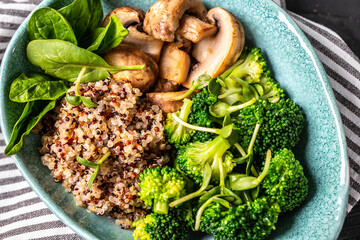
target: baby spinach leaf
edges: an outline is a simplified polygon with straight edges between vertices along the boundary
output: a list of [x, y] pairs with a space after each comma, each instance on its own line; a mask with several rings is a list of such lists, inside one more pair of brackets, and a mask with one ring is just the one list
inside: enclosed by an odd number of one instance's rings
[[82, 43], [84, 38], [86, 39], [96, 28], [100, 26], [103, 18], [103, 14], [102, 5], [100, 0], [74, 0], [74, 2], [67, 6], [58, 10], [68, 21], [72, 27], [79, 41], [79, 45], [83, 46]]
[[127, 35], [129, 31], [125, 28], [124, 28], [120, 20], [115, 16], [111, 16], [110, 20], [108, 24], [105, 28], [97, 28], [94, 33], [92, 38], [90, 47], [87, 48], [87, 50], [92, 51], [98, 54], [99, 54], [103, 53], [114, 47], [118, 46]]
[[66, 93], [66, 101], [70, 104], [74, 106], [78, 106], [82, 104], [82, 100], [81, 100], [80, 96], [75, 96], [71, 95], [68, 93]]
[[99, 56], [87, 50], [65, 41], [59, 40], [34, 40], [29, 43], [27, 47], [27, 56], [29, 60], [33, 65], [38, 66], [51, 76], [62, 79], [74, 82], [77, 78], [79, 73], [83, 67], [86, 67], [86, 71], [82, 79], [82, 83], [97, 81], [105, 79], [110, 76], [110, 73], [115, 73], [124, 70], [134, 70], [143, 69], [145, 65], [123, 66], [110, 66]]
[[27, 31], [28, 37], [30, 41], [38, 39], [58, 39], [68, 41], [76, 45], [77, 45], [77, 40], [72, 28], [68, 22], [59, 12], [54, 9], [47, 7], [38, 9], [34, 12], [29, 20], [27, 27]]
[[11, 101], [18, 102], [27, 102], [37, 100], [55, 100], [65, 94], [68, 88], [63, 80], [53, 81], [49, 76], [41, 74], [35, 73], [31, 73], [27, 74], [23, 73], [16, 79], [11, 84], [9, 97]]
[[54, 101], [33, 101], [26, 104], [22, 114], [17, 122], [13, 128], [9, 143], [6, 147], [4, 152], [6, 156], [12, 155], [17, 153], [21, 148], [23, 144], [23, 137], [29, 134], [31, 130], [32, 130], [45, 114], [55, 107], [57, 101], [53, 100]]

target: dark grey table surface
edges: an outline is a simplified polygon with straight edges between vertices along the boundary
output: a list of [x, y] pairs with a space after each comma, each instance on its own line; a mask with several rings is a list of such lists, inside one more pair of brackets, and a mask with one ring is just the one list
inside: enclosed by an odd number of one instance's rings
[[[340, 35], [357, 56], [360, 56], [360, 0], [287, 0], [286, 4], [288, 9], [302, 16], [324, 25], [330, 28]], [[340, 240], [351, 239], [360, 239], [360, 203], [358, 203], [347, 216], [341, 233], [339, 237]]]

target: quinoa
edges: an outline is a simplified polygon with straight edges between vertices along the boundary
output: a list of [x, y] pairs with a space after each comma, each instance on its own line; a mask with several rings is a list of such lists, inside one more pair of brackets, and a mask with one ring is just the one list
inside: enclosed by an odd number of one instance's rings
[[[53, 116], [55, 123], [52, 127], [48, 128], [42, 138], [42, 145], [40, 149], [42, 163], [51, 170], [51, 174], [56, 182], [61, 182], [65, 190], [73, 194], [77, 205], [86, 207], [87, 211], [101, 215], [108, 214], [116, 219], [116, 223], [126, 229], [131, 227], [132, 222], [144, 217], [150, 208], [145, 205], [138, 195], [140, 190], [138, 176], [145, 168], [163, 166], [169, 161], [169, 157], [166, 153], [170, 147], [167, 143], [164, 136], [163, 115], [158, 106], [147, 103], [140, 98], [141, 94], [140, 90], [132, 87], [130, 83], [119, 83], [109, 78], [95, 83], [81, 84], [81, 94], [90, 98], [99, 105], [95, 108], [89, 108], [83, 105], [73, 106], [62, 99]], [[92, 186], [88, 189], [88, 181], [95, 169], [80, 164], [76, 160], [77, 155], [89, 161], [96, 162], [110, 150], [111, 155], [101, 166], [98, 174]], [[74, 85], [68, 90], [69, 94], [74, 95]]]

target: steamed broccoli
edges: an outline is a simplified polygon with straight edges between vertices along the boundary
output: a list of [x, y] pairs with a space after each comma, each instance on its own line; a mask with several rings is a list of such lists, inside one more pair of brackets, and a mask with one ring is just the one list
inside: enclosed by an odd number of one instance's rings
[[[196, 94], [192, 96], [193, 103], [191, 108], [191, 112], [189, 116], [189, 123], [198, 126], [207, 127], [212, 128], [220, 126], [210, 118], [212, 117], [209, 112], [209, 107], [217, 102], [217, 97], [212, 94], [205, 88], [201, 92]], [[192, 142], [199, 142], [197, 141], [203, 142], [211, 140], [217, 136], [213, 133], [203, 132], [196, 132], [193, 137]]]
[[[176, 160], [181, 170], [185, 172], [191, 180], [198, 184], [202, 184], [204, 165], [208, 164], [212, 166], [212, 171], [215, 173], [212, 177], [213, 180], [219, 179], [218, 171], [218, 162], [222, 160], [223, 156], [230, 146], [230, 144], [227, 140], [220, 136], [217, 136], [214, 140], [205, 142], [192, 142], [180, 147]], [[228, 167], [227, 171], [231, 172], [232, 169], [232, 165], [227, 163]], [[227, 158], [227, 161], [232, 161]]]
[[133, 222], [133, 227], [137, 227], [136, 228], [133, 233], [134, 239], [147, 240], [185, 240], [188, 238], [189, 224], [189, 220], [191, 220], [187, 218], [187, 210], [182, 208], [171, 208], [168, 214], [161, 214], [153, 213], [149, 214], [144, 218]]
[[238, 131], [241, 140], [240, 145], [245, 149], [249, 144], [256, 124], [259, 123], [261, 126], [256, 139], [254, 147], [254, 154], [257, 155], [257, 159], [265, 159], [266, 152], [269, 148], [274, 153], [284, 148], [293, 148], [298, 142], [303, 128], [305, 124], [305, 120], [302, 112], [298, 105], [294, 103], [291, 99], [282, 99], [277, 103], [272, 103], [267, 100], [258, 99], [254, 104], [240, 111], [239, 115], [235, 117], [234, 129]]
[[240, 78], [246, 81], [250, 81], [254, 79], [259, 79], [266, 68], [266, 63], [260, 48], [255, 48], [245, 47], [238, 61], [233, 65], [237, 66], [227, 75], [228, 71], [224, 73], [221, 77], [225, 78], [230, 76], [234, 76], [238, 78]]
[[275, 229], [275, 223], [277, 222], [280, 211], [279, 205], [265, 197], [259, 198], [252, 202], [248, 202], [238, 206], [227, 208], [218, 203], [212, 203], [205, 209], [201, 217], [200, 228], [199, 230], [213, 235], [215, 240], [226, 240], [230, 239], [235, 240], [243, 240], [250, 239], [254, 240], [259, 239], [263, 239], [270, 234], [271, 231]]
[[176, 170], [176, 169], [166, 166], [164, 167], [150, 168], [146, 169], [140, 174], [139, 179], [141, 181], [139, 185], [141, 189], [139, 193], [140, 198], [144, 201], [145, 205], [153, 205], [153, 212], [161, 214], [167, 214], [169, 209], [168, 203], [181, 197], [186, 194], [185, 187], [186, 183], [181, 173]]
[[284, 91], [275, 80], [271, 77], [271, 73], [269, 69], [267, 69], [266, 63], [260, 49], [258, 48], [247, 48], [243, 52], [239, 60], [234, 65], [221, 75], [220, 79], [222, 79], [222, 87], [218, 99], [221, 101], [230, 105], [247, 102], [254, 98], [256, 99], [260, 98], [265, 99], [269, 99], [269, 101], [274, 102], [278, 101], [284, 97]]
[[[171, 113], [170, 112], [167, 116], [165, 127], [165, 134], [169, 143], [176, 144], [184, 144], [188, 142], [191, 138], [191, 136], [196, 132], [186, 127], [185, 127], [174, 120]], [[187, 122], [191, 110], [192, 102], [192, 101], [188, 99], [184, 99], [183, 104], [183, 105], [179, 111], [175, 113], [179, 118], [185, 122]]]
[[295, 159], [294, 155], [289, 149], [283, 149], [277, 153], [274, 158], [272, 158], [268, 172], [266, 176], [263, 180], [261, 186], [265, 196], [269, 196], [273, 198], [279, 205], [282, 212], [290, 211], [301, 204], [299, 203], [303, 202], [307, 195], [308, 191], [308, 181], [304, 174], [303, 169], [299, 161]]

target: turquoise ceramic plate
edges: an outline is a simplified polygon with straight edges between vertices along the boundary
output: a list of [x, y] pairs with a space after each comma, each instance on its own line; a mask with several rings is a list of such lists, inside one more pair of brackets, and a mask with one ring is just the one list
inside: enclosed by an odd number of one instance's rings
[[[288, 214], [281, 216], [277, 225], [277, 229], [272, 235], [272, 239], [336, 239], [341, 229], [345, 215], [348, 191], [348, 165], [345, 142], [341, 122], [332, 91], [323, 68], [308, 40], [287, 14], [269, 0], [230, 0], [216, 1], [204, 0], [208, 8], [219, 6], [229, 10], [240, 19], [246, 31], [247, 43], [251, 43], [263, 49], [276, 78], [289, 94], [303, 109], [306, 115], [307, 125], [300, 144], [296, 150], [297, 158], [302, 162], [310, 183], [309, 197], [302, 207]], [[115, 225], [114, 220], [106, 217], [102, 217], [87, 213], [85, 209], [75, 205], [72, 195], [65, 192], [61, 185], [54, 182], [48, 169], [41, 164], [40, 157], [37, 148], [39, 144], [39, 136], [34, 134], [26, 137], [23, 148], [15, 157], [18, 166], [24, 176], [38, 195], [59, 218], [81, 236], [88, 239], [131, 239], [131, 231], [126, 231]], [[20, 27], [11, 41], [3, 59], [1, 71], [1, 97], [0, 102], [2, 119], [1, 126], [7, 142], [10, 137], [12, 127], [20, 114], [22, 106], [11, 102], [8, 98], [9, 88], [12, 81], [24, 71], [29, 71], [33, 68], [26, 59], [25, 50], [27, 42], [26, 21]], [[155, 0], [143, 0], [121, 1], [104, 1], [105, 14], [119, 5], [131, 5], [146, 10]], [[63, 1], [57, 0], [44, 0], [39, 7], [49, 6], [58, 8], [68, 4], [70, 0]], [[200, 238], [197, 234], [193, 234], [191, 238], [196, 239]]]

